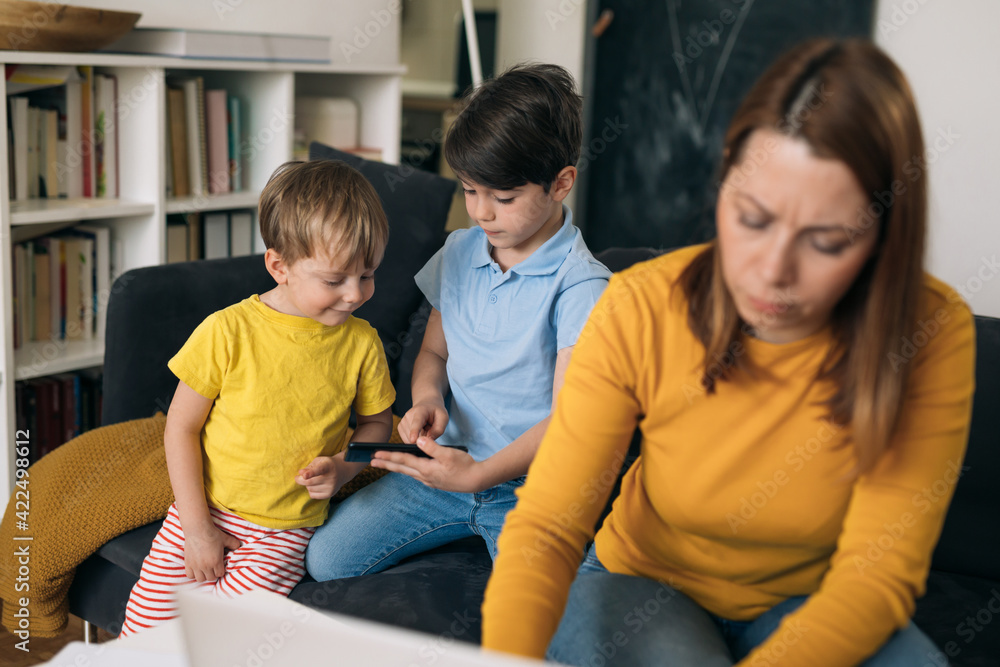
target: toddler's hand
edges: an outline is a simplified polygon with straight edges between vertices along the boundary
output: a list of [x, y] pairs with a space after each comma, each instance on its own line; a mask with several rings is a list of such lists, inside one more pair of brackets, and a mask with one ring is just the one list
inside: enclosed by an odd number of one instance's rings
[[434, 439], [444, 433], [448, 420], [448, 413], [441, 404], [421, 403], [414, 406], [406, 412], [399, 424], [398, 429], [399, 434], [405, 443], [412, 444], [422, 435]]
[[214, 581], [225, 575], [225, 550], [236, 550], [243, 544], [234, 536], [225, 532], [213, 524], [201, 530], [185, 531], [184, 555], [185, 559], [185, 574], [190, 578], [199, 582]]
[[314, 499], [324, 499], [332, 497], [339, 489], [342, 483], [338, 483], [338, 472], [336, 461], [331, 457], [321, 456], [314, 459], [308, 466], [299, 470], [295, 478], [296, 483], [306, 487], [310, 497]]

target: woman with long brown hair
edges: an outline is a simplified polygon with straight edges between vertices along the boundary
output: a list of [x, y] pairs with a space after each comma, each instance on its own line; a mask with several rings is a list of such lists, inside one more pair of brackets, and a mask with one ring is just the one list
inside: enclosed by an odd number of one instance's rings
[[[504, 530], [484, 606], [484, 646], [576, 665], [920, 665], [944, 658], [911, 620], [964, 456], [973, 388], [974, 332], [971, 312], [953, 290], [923, 271], [927, 211], [922, 134], [911, 90], [895, 63], [868, 41], [813, 40], [788, 51], [763, 75], [738, 109], [725, 138], [714, 242], [665, 254], [614, 276], [577, 344], [551, 424]], [[642, 430], [641, 454], [623, 478], [621, 493], [588, 552], [584, 553], [636, 426]]]

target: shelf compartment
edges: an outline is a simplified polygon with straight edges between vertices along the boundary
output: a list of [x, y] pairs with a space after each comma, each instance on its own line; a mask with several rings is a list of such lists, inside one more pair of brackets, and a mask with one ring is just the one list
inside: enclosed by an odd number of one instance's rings
[[13, 201], [10, 206], [12, 226], [76, 221], [150, 215], [155, 212], [155, 204], [119, 199], [95, 198], [74, 198], [70, 199], [34, 199], [23, 201]]
[[104, 340], [54, 340], [26, 342], [14, 352], [15, 364], [15, 380], [22, 380], [51, 375], [57, 373], [77, 370], [102, 365], [104, 360]]

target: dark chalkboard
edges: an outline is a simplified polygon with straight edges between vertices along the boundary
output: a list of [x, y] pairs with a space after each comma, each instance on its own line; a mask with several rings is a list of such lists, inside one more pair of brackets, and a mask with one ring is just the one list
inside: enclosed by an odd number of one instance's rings
[[714, 237], [714, 203], [718, 165], [726, 126], [746, 92], [778, 55], [796, 43], [812, 36], [870, 36], [873, 18], [872, 0], [600, 0], [600, 10], [613, 9], [615, 19], [594, 46], [593, 83], [589, 96], [590, 130], [580, 164], [583, 193], [578, 195], [586, 240], [594, 252], [613, 246], [677, 247]]

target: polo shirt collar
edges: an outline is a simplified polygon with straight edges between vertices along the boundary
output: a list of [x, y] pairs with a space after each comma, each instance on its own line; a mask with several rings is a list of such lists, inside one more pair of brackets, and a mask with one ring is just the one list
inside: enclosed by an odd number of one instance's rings
[[[576, 235], [576, 230], [573, 225], [572, 212], [567, 205], [562, 205], [564, 222], [557, 232], [525, 260], [512, 267], [510, 271], [523, 275], [545, 275], [550, 274], [558, 270], [574, 242]], [[491, 254], [491, 246], [485, 234], [480, 227], [475, 228], [481, 236], [481, 242], [471, 256], [470, 264], [471, 268], [479, 268], [490, 265], [493, 261]]]

